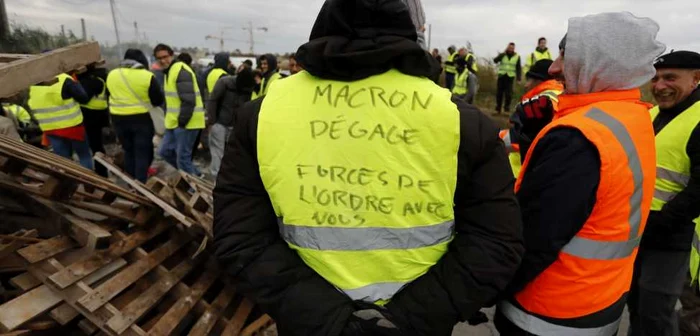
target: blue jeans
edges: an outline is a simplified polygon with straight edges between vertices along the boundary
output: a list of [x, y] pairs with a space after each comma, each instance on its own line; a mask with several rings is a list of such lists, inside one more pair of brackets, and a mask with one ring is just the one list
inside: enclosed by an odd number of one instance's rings
[[47, 135], [48, 138], [55, 154], [72, 160], [73, 152], [77, 154], [79, 159], [80, 165], [88, 169], [93, 170], [93, 160], [91, 151], [87, 140], [80, 141], [51, 135]]
[[159, 149], [158, 154], [167, 162], [178, 169], [190, 174], [199, 176], [201, 174], [194, 165], [192, 159], [192, 153], [194, 145], [200, 131], [199, 129], [192, 129], [192, 130], [180, 128], [166, 130]]

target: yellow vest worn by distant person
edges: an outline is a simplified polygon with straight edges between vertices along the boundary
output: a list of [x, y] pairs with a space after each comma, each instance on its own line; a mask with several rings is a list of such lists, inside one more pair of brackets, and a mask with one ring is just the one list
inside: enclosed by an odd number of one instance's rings
[[182, 62], [177, 62], [171, 66], [166, 78], [165, 88], [166, 104], [167, 109], [165, 119], [165, 129], [172, 129], [178, 128], [178, 121], [181, 105], [181, 101], [178, 94], [177, 87], [177, 78], [181, 70], [184, 70], [192, 76], [192, 83], [194, 87], [196, 102], [193, 113], [185, 128], [188, 129], [203, 129], [205, 126], [205, 111], [195, 73], [189, 66]]
[[61, 74], [56, 77], [58, 81], [52, 85], [48, 86], [31, 86], [29, 96], [28, 104], [33, 113], [42, 131], [48, 131], [73, 127], [82, 124], [83, 118], [79, 105], [73, 98], [65, 99], [62, 98], [62, 92], [63, 86], [66, 80], [73, 80], [68, 74]]
[[452, 88], [452, 93], [456, 95], [464, 95], [468, 93], [468, 82], [469, 70], [465, 69], [462, 72], [457, 75], [455, 81], [453, 89]]
[[211, 70], [207, 76], [207, 80], [206, 81], [209, 94], [213, 92], [216, 82], [223, 76], [225, 76], [229, 74], [224, 70], [220, 68], [215, 68]]
[[553, 59], [549, 50], [549, 49], [545, 50], [547, 51], [541, 52], [537, 50], [533, 51], [529, 56], [526, 61], [524, 72], [528, 72], [532, 65], [534, 65], [537, 61], [545, 59], [550, 60], [552, 60]]
[[106, 93], [107, 89], [105, 81], [102, 78], [96, 77], [99, 81], [101, 81], [103, 85], [103, 89], [99, 95], [93, 97], [87, 104], [82, 104], [81, 106], [89, 109], [96, 110], [104, 110], [108, 108]]
[[15, 104], [7, 103], [3, 103], [2, 105], [5, 110], [8, 111], [13, 114], [18, 121], [27, 124], [31, 122], [31, 116], [27, 110], [23, 107], [19, 105]]
[[458, 55], [459, 55], [458, 52], [455, 52], [449, 55], [445, 65], [445, 72], [448, 73], [456, 74], [457, 73], [456, 66], [454, 63]]
[[149, 113], [151, 107], [150, 102], [149, 92], [151, 81], [154, 76], [152, 72], [142, 68], [132, 69], [134, 68], [118, 68], [110, 72], [107, 78], [107, 86], [110, 92], [109, 103], [110, 113], [116, 115], [132, 115]]
[[[686, 151], [687, 145], [693, 131], [700, 122], [700, 102], [697, 102], [677, 116], [656, 135], [657, 172], [654, 196], [651, 207], [651, 211], [660, 211], [667, 202], [671, 200], [686, 187], [690, 179], [690, 160]], [[696, 224], [690, 261], [690, 271], [692, 281], [697, 281], [700, 265], [700, 239], [700, 217], [694, 221]], [[652, 119], [656, 118], [660, 112], [657, 106], [650, 110]]]
[[460, 137], [460, 117], [449, 91], [442, 89], [426, 78], [413, 77], [391, 70], [383, 74], [352, 82], [331, 81], [315, 77], [304, 71], [277, 82], [264, 99], [259, 116], [257, 134], [257, 151], [261, 177], [277, 216], [282, 237], [300, 256], [306, 264], [352, 299], [384, 304], [404, 286], [424, 274], [445, 254], [454, 235], [454, 218], [453, 201], [456, 187], [457, 159]]
[[269, 80], [264, 78], [262, 80], [260, 84], [260, 91], [258, 92], [253, 92], [251, 96], [251, 99], [256, 99], [258, 98], [266, 95], [271, 85], [277, 80], [281, 78], [281, 75], [277, 72], [276, 72], [270, 76]]
[[517, 65], [520, 59], [519, 55], [516, 52], [510, 59], [507, 54], [502, 57], [499, 63], [498, 70], [498, 75], [506, 75], [509, 77], [516, 77], [516, 73]]

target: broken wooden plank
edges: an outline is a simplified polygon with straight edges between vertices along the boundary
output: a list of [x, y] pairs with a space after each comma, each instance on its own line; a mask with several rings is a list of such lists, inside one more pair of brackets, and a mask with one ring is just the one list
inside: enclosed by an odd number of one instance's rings
[[105, 265], [122, 256], [149, 240], [163, 232], [172, 225], [166, 221], [160, 221], [154, 225], [144, 230], [137, 231], [124, 239], [111, 245], [108, 249], [104, 250], [98, 251], [88, 259], [72, 264], [50, 276], [48, 279], [51, 284], [59, 288], [63, 289], [71, 285]]
[[10, 283], [14, 286], [26, 292], [42, 284], [42, 282], [37, 279], [29, 273], [25, 272], [10, 279]]
[[191, 291], [189, 295], [180, 298], [149, 331], [149, 334], [156, 335], [169, 335], [180, 323], [185, 316], [194, 308], [195, 304], [199, 301], [216, 279], [216, 274], [213, 272], [206, 272], [201, 276], [199, 277], [195, 284], [191, 287]]
[[176, 285], [193, 269], [193, 263], [187, 258], [182, 262], [171, 270], [167, 276], [159, 277], [157, 282], [140, 296], [126, 306], [125, 308], [121, 309], [121, 314], [113, 316], [106, 324], [106, 328], [117, 334], [123, 333], [127, 328], [152, 309], [162, 298], [166, 294]]
[[211, 304], [210, 308], [205, 311], [189, 332], [188, 336], [205, 336], [209, 334], [214, 327], [218, 319], [234, 298], [235, 294], [235, 290], [231, 286], [226, 286], [218, 295]]
[[78, 300], [78, 304], [88, 311], [93, 312], [113, 298], [164, 261], [185, 245], [190, 240], [175, 236], [175, 237], [153, 251], [148, 256], [137, 261], [127, 267], [118, 274], [108, 280], [80, 299]]
[[272, 319], [269, 315], [265, 314], [259, 318], [254, 321], [244, 329], [240, 333], [241, 336], [250, 336], [254, 335], [259, 332], [274, 321]]
[[59, 74], [74, 70], [87, 65], [98, 62], [101, 58], [99, 44], [96, 42], [84, 42], [67, 47], [54, 50], [47, 53], [14, 61], [10, 63], [0, 65], [0, 82], [4, 84], [0, 87], [0, 97], [10, 97], [23, 90], [31, 86], [53, 78]]
[[92, 249], [103, 249], [108, 247], [112, 236], [111, 233], [105, 230], [99, 226], [76, 216], [66, 214], [62, 215], [73, 225], [69, 225], [70, 236], [75, 239], [80, 245]]
[[[6, 257], [10, 254], [16, 251], [23, 246], [26, 245], [26, 242], [15, 239], [8, 243], [9, 244], [0, 245], [0, 260]], [[33, 230], [15, 233], [18, 237], [29, 237], [33, 238], [38, 236], [38, 231], [35, 229], [31, 229]]]
[[237, 309], [234, 315], [231, 319], [229, 323], [222, 333], [222, 336], [237, 336], [240, 332], [243, 327], [246, 320], [251, 312], [253, 307], [253, 303], [247, 299], [245, 297], [237, 308]]
[[38, 243], [28, 246], [18, 250], [17, 253], [23, 257], [28, 262], [32, 264], [46, 259], [68, 250], [76, 246], [76, 244], [69, 236], [57, 236]]

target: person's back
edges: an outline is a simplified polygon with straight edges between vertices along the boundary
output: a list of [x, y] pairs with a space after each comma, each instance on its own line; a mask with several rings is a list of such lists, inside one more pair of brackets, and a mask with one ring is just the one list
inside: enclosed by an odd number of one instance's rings
[[494, 124], [476, 108], [456, 99], [429, 79], [440, 71], [439, 64], [416, 43], [416, 32], [402, 0], [369, 1], [327, 0], [311, 33], [310, 41], [298, 49], [297, 58], [305, 71], [275, 82], [265, 97], [245, 105], [239, 113], [232, 139], [228, 144], [215, 191], [215, 252], [228, 273], [241, 280], [238, 286], [276, 320], [281, 335], [450, 335], [455, 323], [468, 318], [492, 301], [510, 278], [522, 252], [518, 209], [512, 193], [512, 176]]
[[[521, 153], [527, 153], [516, 185], [516, 191], [523, 213], [527, 252], [519, 269], [506, 292], [508, 298], [499, 304], [495, 322], [500, 333], [508, 335], [614, 335], [617, 331], [631, 283], [634, 262], [649, 211], [654, 190], [655, 164], [654, 135], [646, 104], [642, 102], [639, 88], [655, 74], [651, 61], [663, 51], [663, 45], [655, 40], [659, 25], [649, 19], [637, 18], [628, 13], [607, 13], [569, 19], [569, 29], [560, 46], [560, 56], [549, 69], [550, 74], [563, 78], [566, 87], [555, 112], [548, 97], [542, 96], [527, 103], [518, 112], [516, 127], [519, 133]], [[620, 47], [612, 58], [613, 46]], [[627, 41], [623, 47], [618, 41]]]

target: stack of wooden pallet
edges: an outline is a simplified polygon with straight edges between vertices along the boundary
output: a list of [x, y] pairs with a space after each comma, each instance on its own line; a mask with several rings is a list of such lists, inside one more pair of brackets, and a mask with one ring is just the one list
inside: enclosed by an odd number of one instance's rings
[[11, 231], [0, 234], [0, 278], [3, 288], [0, 309], [0, 332], [22, 333], [71, 334], [81, 331], [89, 335], [174, 335], [256, 335], [271, 326], [271, 319], [257, 310], [252, 303], [237, 292], [205, 246], [211, 235], [211, 184], [183, 174], [173, 181], [153, 180], [146, 186], [126, 176], [103, 157], [96, 158], [129, 183], [134, 191], [128, 190], [81, 167], [73, 162], [8, 138], [0, 138], [0, 222], [12, 222]]

